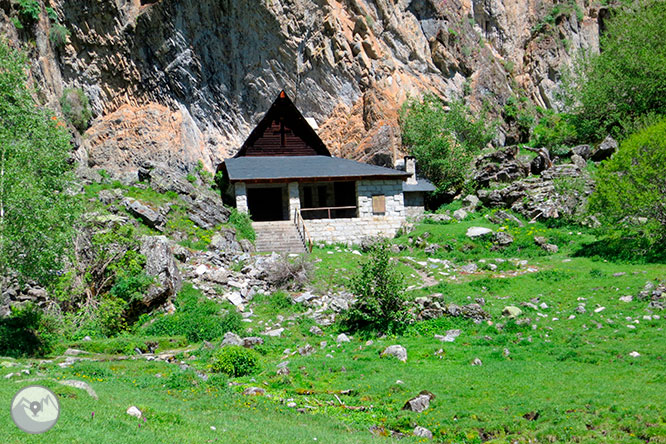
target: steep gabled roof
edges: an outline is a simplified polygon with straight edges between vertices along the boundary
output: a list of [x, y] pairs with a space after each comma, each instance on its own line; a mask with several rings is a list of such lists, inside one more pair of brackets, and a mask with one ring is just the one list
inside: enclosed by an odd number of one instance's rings
[[283, 90], [278, 96], [262, 119], [251, 133], [234, 158], [260, 156], [308, 156], [315, 155], [332, 156], [326, 146]]

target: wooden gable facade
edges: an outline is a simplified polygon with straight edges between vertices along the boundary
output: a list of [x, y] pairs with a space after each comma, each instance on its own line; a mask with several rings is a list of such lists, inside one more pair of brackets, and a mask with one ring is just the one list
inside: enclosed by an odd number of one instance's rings
[[331, 157], [330, 153], [321, 139], [308, 123], [284, 91], [281, 91], [273, 104], [234, 157], [301, 156], [310, 156], [321, 155]]

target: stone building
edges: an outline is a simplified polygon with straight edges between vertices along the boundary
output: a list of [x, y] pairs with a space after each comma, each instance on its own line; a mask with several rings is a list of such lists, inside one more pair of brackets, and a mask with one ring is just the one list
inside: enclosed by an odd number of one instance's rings
[[[280, 229], [281, 237], [285, 232], [285, 227], [297, 227], [300, 238], [307, 243], [312, 241], [335, 242], [355, 242], [366, 236], [394, 236], [407, 217], [423, 213], [424, 194], [435, 189], [429, 182], [416, 179], [413, 158], [406, 158], [404, 171], [333, 157], [310, 124], [301, 114], [283, 90], [263, 118], [251, 133], [234, 158], [225, 160], [219, 168], [238, 211], [250, 214], [258, 231]], [[264, 249], [272, 249], [269, 241]]]

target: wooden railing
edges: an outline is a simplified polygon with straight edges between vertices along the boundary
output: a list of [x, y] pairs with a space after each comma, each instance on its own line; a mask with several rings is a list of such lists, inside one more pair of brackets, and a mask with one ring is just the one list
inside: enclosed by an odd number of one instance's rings
[[311, 237], [308, 231], [303, 218], [299, 209], [295, 209], [294, 222], [305, 247], [308, 252], [311, 253], [313, 248], [313, 242]]
[[300, 212], [306, 212], [323, 211], [327, 211], [328, 219], [331, 219], [331, 211], [340, 210], [348, 210], [352, 209], [356, 210], [356, 206], [337, 206], [333, 207], [319, 207], [305, 208], [301, 208]]

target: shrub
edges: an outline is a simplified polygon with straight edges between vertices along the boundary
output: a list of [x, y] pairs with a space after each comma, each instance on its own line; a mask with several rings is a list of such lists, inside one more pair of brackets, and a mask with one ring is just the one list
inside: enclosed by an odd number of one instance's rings
[[273, 285], [279, 288], [300, 288], [305, 284], [310, 281], [314, 266], [307, 256], [300, 256], [294, 259], [290, 259], [287, 255], [282, 255], [272, 263], [267, 272], [267, 276], [266, 280]]
[[235, 228], [236, 232], [236, 237], [238, 240], [243, 239], [247, 239], [254, 242], [256, 238], [256, 234], [252, 226], [252, 221], [250, 217], [247, 213], [242, 213], [238, 211], [234, 208], [231, 208], [231, 213], [229, 219], [229, 223]]
[[60, 100], [62, 111], [67, 121], [71, 124], [82, 134], [87, 128], [92, 115], [89, 104], [89, 100], [81, 88], [66, 88]]
[[25, 307], [20, 309], [12, 309], [10, 316], [0, 319], [0, 355], [14, 357], [34, 357], [43, 356], [50, 352], [52, 348], [52, 337], [46, 329], [42, 322], [42, 313], [35, 307], [30, 304]]
[[553, 153], [573, 144], [578, 140], [578, 136], [575, 125], [572, 122], [573, 116], [563, 113], [557, 113], [552, 110], [546, 110], [540, 109], [539, 111], [542, 115], [538, 123], [533, 130], [531, 144], [538, 148], [542, 147], [546, 147]]
[[[649, 127], [625, 140], [611, 159], [601, 164], [595, 175], [596, 189], [590, 199], [590, 209], [593, 213], [598, 212], [607, 226], [624, 232], [632, 236], [644, 237], [652, 247], [659, 248], [661, 242], [666, 241], [666, 204], [663, 199], [666, 194], [666, 130], [666, 118], [659, 123]], [[646, 218], [644, 223], [638, 218]]]
[[662, 40], [666, 32], [666, 3], [662, 1], [649, 0], [637, 2], [615, 9], [600, 40], [601, 54], [584, 57], [578, 62], [571, 85], [567, 88], [571, 101], [577, 103], [575, 110], [578, 114], [575, 122], [584, 139], [600, 139], [609, 133], [621, 137], [632, 132], [637, 119], [650, 113], [666, 114], [666, 46]]
[[36, 0], [18, 0], [18, 4], [20, 8], [19, 13], [23, 24], [27, 24], [37, 22], [39, 18], [41, 11], [40, 3]]
[[64, 26], [59, 23], [52, 23], [49, 34], [49, 38], [52, 44], [56, 47], [61, 47], [65, 45], [67, 41], [67, 39], [70, 34], [69, 30]]
[[254, 374], [259, 368], [259, 360], [257, 352], [251, 349], [247, 349], [240, 346], [225, 346], [214, 355], [210, 365], [211, 371], [218, 373], [224, 373], [232, 377], [239, 377]]
[[448, 193], [460, 190], [465, 180], [465, 173], [474, 155], [488, 144], [493, 137], [494, 123], [488, 124], [483, 113], [476, 119], [462, 101], [451, 103], [448, 112], [444, 108], [444, 104], [436, 95], [426, 94], [421, 101], [411, 98], [404, 103], [400, 115], [403, 145], [417, 160], [417, 166], [421, 174], [429, 179], [436, 185], [438, 193]]
[[405, 286], [404, 278], [390, 262], [388, 243], [384, 241], [372, 246], [369, 259], [361, 262], [359, 271], [352, 277], [351, 290], [357, 298], [352, 306], [342, 314], [341, 325], [352, 331], [362, 330], [377, 331], [397, 331], [403, 329], [411, 320], [411, 316], [407, 309], [404, 296]]
[[221, 337], [228, 331], [239, 333], [242, 329], [241, 316], [234, 308], [225, 313], [221, 313], [221, 305], [203, 297], [199, 291], [193, 288], [191, 284], [185, 284], [176, 300], [176, 313], [159, 315], [150, 323], [139, 329], [144, 334], [156, 336], [173, 336], [182, 335], [192, 342], [196, 342], [206, 340], [210, 341]]

